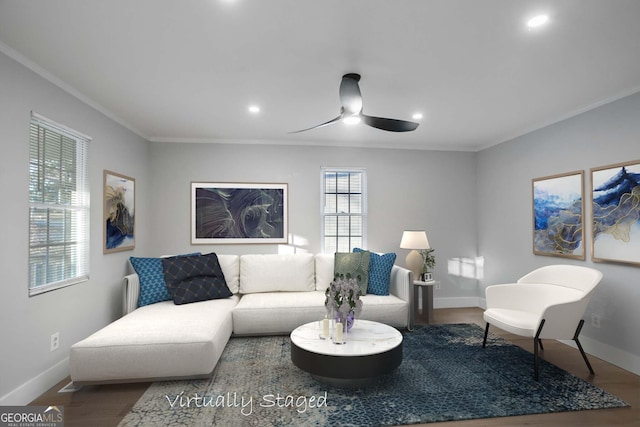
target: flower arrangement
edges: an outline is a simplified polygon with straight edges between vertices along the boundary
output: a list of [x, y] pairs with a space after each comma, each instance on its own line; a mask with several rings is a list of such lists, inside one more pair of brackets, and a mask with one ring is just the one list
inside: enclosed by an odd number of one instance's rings
[[363, 303], [360, 299], [361, 294], [357, 280], [349, 276], [345, 277], [338, 274], [325, 292], [325, 306], [329, 314], [333, 313], [341, 318], [345, 318], [352, 311], [356, 319], [360, 314], [362, 309]]

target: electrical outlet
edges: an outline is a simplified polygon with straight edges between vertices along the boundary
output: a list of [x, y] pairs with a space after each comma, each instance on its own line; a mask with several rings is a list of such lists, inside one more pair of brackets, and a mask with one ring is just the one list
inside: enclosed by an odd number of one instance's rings
[[50, 340], [50, 351], [52, 352], [58, 349], [59, 348], [59, 344], [60, 338], [59, 332], [55, 332], [55, 333], [51, 335]]
[[592, 327], [596, 328], [600, 328], [601, 320], [601, 319], [600, 315], [596, 314], [592, 314], [591, 317], [591, 321]]
[[436, 281], [435, 285], [435, 289], [438, 290], [442, 289], [441, 288], [441, 284], [440, 281]]

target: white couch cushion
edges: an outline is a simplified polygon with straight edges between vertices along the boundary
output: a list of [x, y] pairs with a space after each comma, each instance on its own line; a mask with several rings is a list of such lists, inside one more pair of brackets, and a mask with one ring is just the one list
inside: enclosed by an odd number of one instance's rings
[[218, 260], [223, 273], [225, 277], [225, 280], [230, 291], [235, 294], [239, 292], [240, 259], [239, 255], [218, 254]]
[[314, 291], [310, 292], [286, 292], [258, 293], [243, 295], [240, 301], [233, 311], [233, 325], [234, 333], [240, 335], [281, 334], [290, 332], [297, 327], [306, 323], [324, 318], [326, 311], [324, 304], [325, 297], [324, 292]]
[[232, 321], [231, 310], [238, 303], [239, 297], [235, 295], [226, 299], [212, 300], [183, 305], [175, 305], [170, 301], [153, 304], [142, 307], [108, 325], [85, 339], [73, 345], [70, 350], [70, 372], [72, 381], [80, 383], [91, 382], [129, 381], [207, 375], [211, 373], [230, 337], [232, 330]]
[[313, 291], [315, 287], [314, 275], [315, 271], [313, 254], [270, 254], [262, 255], [253, 254], [240, 256], [240, 293], [244, 294], [280, 291]]
[[334, 278], [334, 262], [335, 257], [334, 254], [316, 254], [315, 259], [316, 290], [324, 292], [327, 289]]
[[399, 328], [406, 327], [408, 323], [409, 311], [410, 307], [409, 302], [397, 297], [393, 295], [380, 296], [378, 295], [368, 294], [360, 297], [363, 303], [363, 307], [360, 317], [361, 319], [375, 321]]

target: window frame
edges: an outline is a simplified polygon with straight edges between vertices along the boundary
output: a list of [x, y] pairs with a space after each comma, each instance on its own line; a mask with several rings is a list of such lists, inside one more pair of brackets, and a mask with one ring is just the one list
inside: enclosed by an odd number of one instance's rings
[[[31, 112], [28, 141], [29, 146], [28, 165], [29, 180], [28, 195], [29, 200], [28, 239], [28, 293], [30, 297], [90, 280], [90, 192], [88, 154], [91, 138], [34, 112]], [[47, 155], [47, 148], [59, 150], [58, 162]], [[59, 145], [55, 145], [54, 139], [59, 139]], [[70, 163], [74, 167], [64, 167]], [[69, 145], [73, 146], [70, 154]], [[57, 196], [50, 197], [57, 191]], [[48, 137], [47, 132], [53, 133]]]
[[[367, 219], [368, 215], [367, 202], [367, 174], [366, 168], [358, 167], [321, 167], [320, 180], [320, 210], [321, 232], [321, 253], [327, 253], [327, 246], [326, 241], [328, 237], [325, 229], [326, 217], [331, 216], [361, 217], [361, 229], [360, 244], [356, 245], [351, 242], [353, 236], [350, 231], [349, 236], [343, 236], [349, 238], [349, 252], [355, 247], [367, 248]], [[361, 213], [345, 212], [326, 212], [326, 188], [327, 180], [326, 176], [329, 172], [338, 174], [343, 173], [358, 173], [361, 177], [361, 192], [359, 193], [361, 197]], [[340, 237], [339, 233], [335, 236], [336, 242], [336, 252], [340, 252], [340, 246], [339, 241]], [[355, 194], [350, 192], [343, 194]]]

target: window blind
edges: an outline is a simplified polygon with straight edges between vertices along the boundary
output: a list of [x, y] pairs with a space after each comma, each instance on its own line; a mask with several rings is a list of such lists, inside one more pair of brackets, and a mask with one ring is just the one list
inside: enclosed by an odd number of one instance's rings
[[90, 197], [87, 162], [89, 137], [32, 112], [29, 134], [29, 296], [34, 295], [87, 280], [89, 276], [89, 257], [90, 251], [89, 239]]
[[366, 246], [366, 174], [364, 169], [340, 169], [322, 168], [322, 245], [324, 253], [345, 252], [350, 252], [356, 247]]

